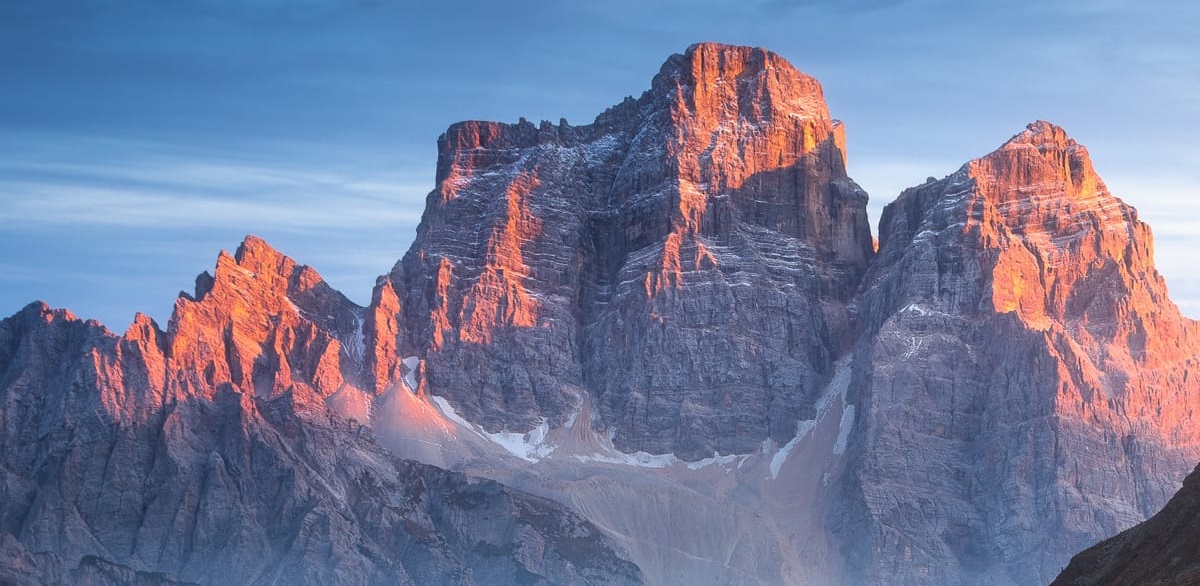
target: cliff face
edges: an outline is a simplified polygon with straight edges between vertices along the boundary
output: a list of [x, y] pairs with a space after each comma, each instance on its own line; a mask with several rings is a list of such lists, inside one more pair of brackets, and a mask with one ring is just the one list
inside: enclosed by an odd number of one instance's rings
[[855, 355], [854, 398], [862, 415], [851, 450], [856, 470], [847, 515], [864, 521], [854, 563], [871, 570], [862, 575], [865, 581], [883, 584], [943, 582], [1034, 584], [1048, 582], [1070, 553], [1145, 518], [1163, 505], [1198, 458], [1196, 422], [1190, 407], [1200, 398], [1200, 383], [1193, 377], [1200, 344], [1195, 324], [1179, 315], [1152, 263], [1151, 235], [1133, 209], [1111, 195], [1093, 171], [1086, 150], [1053, 125], [1038, 121], [991, 154], [971, 162], [947, 178], [907, 190], [882, 214], [879, 257], [865, 281], [860, 304], [866, 334]]
[[1050, 123], [1039, 122], [950, 176], [907, 190], [883, 212], [877, 255], [866, 222], [866, 195], [846, 175], [842, 126], [830, 117], [818, 83], [766, 50], [701, 43], [668, 59], [646, 93], [608, 110], [589, 125], [469, 122], [453, 125], [440, 139], [436, 183], [412, 249], [376, 285], [368, 308], [355, 306], [316, 275], [252, 237], [179, 300], [166, 331], [141, 315], [123, 336], [35, 304], [0, 323], [0, 555], [3, 580], [20, 583], [218, 583], [234, 568], [245, 583], [631, 584], [635, 583], [1024, 585], [1048, 582], [1074, 551], [1142, 520], [1162, 506], [1200, 456], [1198, 326], [1178, 313], [1152, 263], [1152, 237], [1133, 209], [1108, 193], [1083, 148]]
[[1200, 583], [1200, 544], [1196, 543], [1200, 531], [1200, 473], [1193, 471], [1185, 481], [1183, 486], [1162, 510], [1149, 519], [1078, 554], [1055, 580], [1051, 586], [1187, 586]]
[[266, 583], [350, 584], [641, 583], [640, 574], [598, 530], [563, 507], [494, 483], [395, 458], [375, 443], [365, 423], [370, 401], [356, 400], [352, 383], [361, 350], [357, 321], [361, 311], [332, 290], [313, 272], [249, 237], [234, 257], [221, 253], [214, 276], [201, 275], [195, 296], [181, 296], [166, 332], [141, 315], [123, 336], [36, 303], [0, 323], [0, 548], [5, 560], [0, 578], [5, 584]]
[[438, 186], [430, 195], [416, 243], [388, 278], [398, 297], [408, 301], [401, 313], [409, 330], [408, 347], [424, 357], [429, 384], [469, 418], [492, 430], [528, 431], [543, 420], [560, 425], [587, 400], [595, 402], [598, 426], [614, 430], [616, 445], [629, 451], [672, 452], [689, 459], [752, 450], [769, 437], [783, 444], [794, 435], [797, 420], [813, 415], [815, 395], [831, 371], [832, 359], [853, 337], [844, 308], [872, 255], [864, 192], [846, 177], [841, 125], [830, 118], [818, 83], [764, 49], [702, 44], [669, 59], [643, 96], [610, 109], [589, 126], [469, 123], [452, 126], [439, 142]]

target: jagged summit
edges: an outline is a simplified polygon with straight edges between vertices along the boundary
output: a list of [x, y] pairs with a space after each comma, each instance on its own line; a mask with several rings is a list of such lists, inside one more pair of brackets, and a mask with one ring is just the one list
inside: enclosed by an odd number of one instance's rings
[[[1036, 121], [993, 152], [968, 164], [968, 173], [993, 200], [1006, 201], [1015, 199], [1044, 197], [1048, 194], [1060, 194], [1081, 204], [1119, 207], [1095, 171], [1087, 149], [1068, 136], [1064, 129], [1045, 121]], [[1105, 213], [1105, 219], [1119, 221]]]
[[[991, 153], [972, 160], [950, 176], [908, 189], [885, 208], [880, 224], [880, 252], [864, 282], [861, 303], [865, 332], [858, 364], [865, 373], [861, 408], [872, 415], [864, 430], [865, 462], [861, 485], [866, 506], [878, 522], [870, 555], [882, 561], [921, 551], [933, 582], [986, 583], [969, 577], [972, 566], [1009, 566], [1005, 573], [1017, 584], [1045, 583], [1059, 570], [1064, 554], [1130, 525], [1159, 507], [1200, 455], [1200, 441], [1191, 407], [1200, 395], [1194, 375], [1200, 343], [1196, 324], [1177, 313], [1153, 264], [1151, 233], [1132, 208], [1110, 194], [1093, 169], [1086, 149], [1049, 122], [1035, 122]], [[916, 517], [888, 504], [923, 490], [924, 482], [903, 479], [937, 476], [947, 462], [956, 462], [962, 478], [942, 482], [939, 496]], [[927, 519], [961, 519], [953, 535], [929, 541]], [[910, 465], [901, 473], [890, 464], [903, 454], [920, 454]], [[923, 583], [916, 579], [891, 581], [883, 572], [867, 580], [873, 583]], [[1038, 471], [1028, 476], [996, 462], [1019, 462], [1017, 469]], [[1043, 520], [1045, 502], [1060, 514]], [[1029, 500], [1011, 498], [1014, 492], [1032, 495]], [[1030, 523], [1043, 527], [1042, 532], [1027, 532]], [[1050, 441], [1054, 450], [1038, 449]]]
[[1046, 120], [1037, 120], [1028, 124], [1024, 130], [1016, 134], [1002, 145], [999, 149], [1014, 148], [1020, 145], [1032, 145], [1036, 146], [1053, 145], [1061, 147], [1077, 146], [1076, 141], [1070, 137], [1064, 128]]
[[[598, 427], [611, 429], [621, 447], [655, 453], [675, 452], [691, 459], [756, 449], [768, 435], [782, 444], [795, 435], [795, 421], [810, 410], [847, 338], [845, 306], [874, 252], [865, 211], [867, 195], [846, 175], [842, 127], [829, 118], [820, 85], [773, 53], [757, 48], [701, 43], [669, 58], [643, 95], [606, 111], [591, 126], [473, 123], [453, 125], [439, 141], [438, 185], [430, 195], [413, 247], [386, 278], [400, 304], [401, 351], [424, 357], [431, 388], [490, 431], [531, 431], [546, 417], [552, 424], [566, 421], [589, 398], [595, 401]], [[780, 378], [764, 372], [792, 372]]]
[[[830, 118], [819, 84], [768, 50], [704, 43], [669, 58], [644, 94], [606, 110], [591, 125], [467, 122], [452, 125], [439, 141], [437, 180], [411, 250], [376, 284], [369, 307], [357, 307], [304, 266], [252, 235], [197, 279], [195, 295], [181, 295], [166, 331], [141, 314], [122, 337], [39, 303], [0, 323], [0, 557], [28, 560], [29, 584], [70, 579], [91, 559], [213, 584], [235, 571], [249, 580], [307, 583], [532, 583], [683, 583], [1027, 586], [1047, 582], [1075, 549], [1143, 519], [1161, 505], [1200, 456], [1200, 333], [1171, 306], [1152, 262], [1150, 230], [1099, 180], [1085, 149], [1054, 124], [1039, 121], [948, 177], [907, 190], [884, 210], [877, 255], [866, 223], [866, 194], [847, 176], [842, 126]], [[560, 502], [540, 501], [503, 487], [396, 462], [395, 454], [492, 478]]]
[[697, 111], [707, 110], [711, 113], [733, 113], [750, 120], [767, 120], [788, 115], [825, 119], [830, 117], [821, 85], [816, 79], [800, 71], [784, 58], [764, 48], [711, 43], [695, 43], [683, 53], [669, 57], [653, 82], [651, 92], [670, 91], [675, 84], [692, 87], [690, 107]]

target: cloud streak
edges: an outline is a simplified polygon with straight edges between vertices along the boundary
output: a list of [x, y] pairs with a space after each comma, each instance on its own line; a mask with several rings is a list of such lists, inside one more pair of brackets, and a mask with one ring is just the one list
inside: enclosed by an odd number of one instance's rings
[[428, 186], [415, 183], [396, 173], [384, 174], [304, 170], [284, 165], [271, 166], [226, 160], [159, 155], [145, 159], [87, 162], [32, 160], [9, 160], [0, 165], [0, 219], [6, 230], [36, 230], [50, 226], [101, 226], [131, 228], [213, 228], [238, 223], [264, 230], [337, 230], [413, 226], [418, 222]]

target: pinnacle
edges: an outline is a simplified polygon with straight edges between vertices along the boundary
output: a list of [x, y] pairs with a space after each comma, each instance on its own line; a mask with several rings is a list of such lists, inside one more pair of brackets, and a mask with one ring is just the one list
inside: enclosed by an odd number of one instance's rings
[[776, 54], [764, 48], [715, 42], [698, 42], [685, 48], [684, 57], [691, 61], [706, 56], [717, 56], [727, 58], [746, 59], [752, 56], [761, 56], [782, 61], [783, 59]]
[[247, 235], [243, 240], [236, 252], [235, 257], [240, 264], [244, 264], [248, 259], [252, 261], [266, 257], [272, 257], [279, 258], [285, 256], [260, 237], [253, 235]]
[[1078, 145], [1062, 127], [1045, 120], [1036, 120], [1026, 126], [1024, 130], [1011, 138], [999, 149], [1018, 148], [1025, 145], [1041, 147], [1051, 146], [1061, 148], [1068, 148]]
[[669, 95], [681, 90], [685, 97], [681, 102], [694, 112], [704, 112], [720, 118], [733, 113], [745, 119], [759, 121], [786, 120], [789, 114], [802, 119], [830, 119], [821, 84], [814, 78], [800, 71], [781, 56], [762, 48], [708, 42], [690, 45], [683, 54], [672, 55], [664, 64], [652, 83], [652, 92]]
[[[778, 69], [787, 77], [796, 77], [815, 83], [816, 80], [802, 73], [784, 58], [764, 48], [711, 42], [703, 42], [690, 45], [682, 55], [682, 61], [690, 70], [703, 76], [738, 77], [758, 74], [765, 70]], [[667, 67], [675, 60], [670, 58], [663, 68]], [[697, 82], [712, 81], [698, 77]]]

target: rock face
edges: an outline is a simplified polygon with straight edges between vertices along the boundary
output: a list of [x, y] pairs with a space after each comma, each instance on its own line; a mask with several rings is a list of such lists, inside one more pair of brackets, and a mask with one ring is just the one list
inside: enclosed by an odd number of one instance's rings
[[1071, 553], [1156, 512], [1199, 458], [1197, 422], [1191, 408], [1200, 398], [1200, 383], [1194, 375], [1200, 350], [1200, 331], [1178, 313], [1152, 263], [1151, 235], [1132, 208], [1110, 195], [1093, 170], [1086, 150], [1049, 123], [1038, 121], [991, 154], [971, 162], [947, 178], [907, 190], [882, 214], [879, 257], [866, 278], [859, 306], [865, 334], [856, 353], [851, 399], [862, 415], [849, 449], [854, 470], [844, 513], [856, 550], [849, 560], [860, 583], [893, 584], [956, 583], [1048, 583]]
[[558, 505], [491, 482], [395, 458], [375, 443], [351, 396], [362, 346], [356, 331], [361, 310], [330, 289], [313, 270], [299, 265], [250, 237], [234, 257], [221, 253], [214, 276], [201, 275], [195, 296], [181, 296], [165, 333], [143, 315], [119, 338], [95, 322], [82, 322], [65, 311], [34, 304], [0, 323], [0, 552], [4, 559], [0, 580], [7, 584], [498, 584], [641, 583], [640, 574], [595, 527]]
[[400, 319], [408, 328], [407, 349], [424, 357], [429, 384], [466, 416], [491, 430], [528, 431], [544, 420], [560, 425], [588, 399], [596, 405], [597, 425], [613, 430], [617, 446], [632, 451], [673, 452], [687, 459], [751, 451], [769, 437], [782, 444], [794, 436], [797, 420], [812, 417], [815, 394], [829, 376], [833, 359], [853, 338], [845, 308], [873, 253], [865, 212], [866, 194], [846, 176], [841, 123], [830, 118], [819, 83], [763, 49], [701, 44], [669, 59], [644, 95], [617, 105], [586, 126], [468, 122], [452, 126], [440, 140], [437, 181], [413, 247], [387, 280], [405, 303]]
[[1200, 534], [1200, 472], [1193, 471], [1185, 481], [1183, 487], [1161, 511], [1148, 520], [1078, 554], [1051, 585], [1053, 586], [1188, 586], [1200, 583], [1200, 545], [1197, 541]]
[[376, 285], [369, 307], [357, 307], [318, 277], [252, 236], [179, 299], [166, 332], [141, 315], [123, 336], [36, 303], [0, 323], [0, 581], [17, 583], [224, 584], [233, 568], [240, 583], [429, 584], [859, 584], [1029, 585], [1046, 583], [1075, 552], [1157, 512], [1199, 458], [1200, 329], [1178, 313], [1152, 263], [1151, 234], [1132, 209], [1107, 192], [1084, 150], [1057, 127], [1041, 121], [946, 178], [906, 190], [883, 214], [877, 254], [866, 222], [866, 195], [847, 177], [842, 126], [830, 117], [818, 83], [766, 50], [701, 43], [668, 59], [646, 93], [608, 110], [589, 125], [469, 122], [454, 125], [440, 138], [437, 180], [412, 249]]

